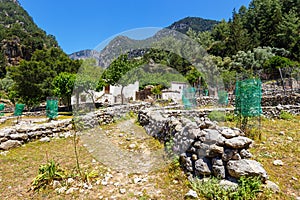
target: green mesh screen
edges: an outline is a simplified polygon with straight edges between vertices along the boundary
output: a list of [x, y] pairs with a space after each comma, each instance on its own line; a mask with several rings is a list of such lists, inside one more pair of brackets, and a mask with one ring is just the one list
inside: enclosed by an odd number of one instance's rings
[[0, 116], [4, 116], [4, 113], [2, 111], [4, 110], [5, 106], [5, 105], [1, 103], [0, 106]]
[[227, 105], [228, 103], [228, 93], [226, 91], [222, 90], [220, 91], [218, 91], [218, 103], [222, 105]]
[[235, 106], [235, 114], [240, 115], [244, 117], [252, 117], [259, 116], [262, 114], [261, 103], [262, 92], [261, 91], [261, 80], [257, 79], [246, 79], [248, 80], [238, 81], [236, 83], [236, 88], [235, 95], [236, 93]]
[[189, 87], [184, 89], [183, 88], [182, 101], [183, 103], [185, 108], [190, 109], [188, 108], [192, 108], [196, 106], [196, 97], [195, 99], [196, 89], [193, 87]]
[[14, 114], [14, 116], [21, 116], [25, 106], [24, 104], [16, 104]]
[[58, 115], [58, 100], [53, 99], [49, 99], [47, 100], [46, 109], [46, 114], [49, 119], [53, 119], [57, 117]]

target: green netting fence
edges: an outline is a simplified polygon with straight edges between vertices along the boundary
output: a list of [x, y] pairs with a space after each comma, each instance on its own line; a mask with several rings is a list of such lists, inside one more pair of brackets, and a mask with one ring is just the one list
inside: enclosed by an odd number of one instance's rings
[[25, 107], [25, 104], [16, 104], [14, 112], [14, 116], [21, 116]]
[[196, 93], [196, 89], [193, 87], [189, 87], [184, 89], [183, 88], [182, 101], [183, 103], [185, 108], [188, 109], [192, 108], [196, 106], [196, 96], [195, 98]]
[[2, 111], [4, 110], [5, 106], [5, 104], [1, 103], [0, 106], [0, 116], [4, 116], [4, 113]]
[[46, 114], [49, 119], [55, 119], [58, 115], [58, 100], [56, 99], [47, 99], [46, 110]]
[[260, 79], [247, 79], [245, 80], [236, 82], [236, 86], [235, 95], [236, 95], [235, 102], [235, 114], [236, 114], [243, 117], [253, 117], [260, 116], [262, 113], [261, 103], [262, 93], [261, 84], [262, 84]]
[[220, 90], [222, 91], [218, 91], [218, 103], [222, 105], [228, 105], [228, 93], [224, 90]]

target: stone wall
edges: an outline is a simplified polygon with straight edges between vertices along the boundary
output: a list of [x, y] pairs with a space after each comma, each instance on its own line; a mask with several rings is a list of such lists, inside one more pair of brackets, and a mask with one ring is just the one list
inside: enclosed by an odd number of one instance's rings
[[[53, 120], [48, 123], [39, 124], [26, 121], [22, 121], [22, 118], [19, 123], [14, 126], [1, 129], [0, 132], [0, 150], [6, 150], [17, 147], [23, 144], [40, 138], [49, 137], [67, 137], [72, 135], [71, 131], [73, 127], [71, 119], [65, 120]], [[99, 125], [103, 125], [111, 123], [116, 119], [120, 118], [124, 116], [131, 111], [137, 113], [140, 109], [144, 109], [151, 105], [147, 103], [142, 103], [140, 104], [123, 105], [111, 107], [105, 109], [94, 111], [78, 117], [78, 120], [74, 123], [79, 127], [85, 129], [92, 128]], [[4, 123], [6, 118], [3, 118], [0, 123]]]
[[21, 145], [30, 141], [31, 141], [44, 137], [66, 137], [71, 134], [70, 131], [72, 128], [71, 119], [67, 119], [69, 120], [50, 121], [52, 122], [42, 124], [26, 123], [21, 123], [16, 125], [12, 127], [4, 128], [0, 130], [0, 150], [7, 150]]
[[[267, 180], [268, 176], [261, 164], [254, 160], [249, 160], [252, 156], [248, 150], [254, 141], [244, 136], [243, 132], [235, 128], [220, 127], [206, 117], [204, 113], [198, 112], [198, 116], [185, 115], [185, 111], [176, 111], [172, 112], [168, 111], [147, 109], [139, 112], [138, 119], [140, 123], [145, 129], [148, 134], [159, 139], [162, 142], [171, 144], [171, 147], [174, 152], [180, 156], [181, 163], [188, 175], [192, 177], [203, 177], [212, 175], [229, 180], [235, 180], [242, 176], [260, 176], [264, 182]], [[181, 116], [173, 114], [180, 112]]]

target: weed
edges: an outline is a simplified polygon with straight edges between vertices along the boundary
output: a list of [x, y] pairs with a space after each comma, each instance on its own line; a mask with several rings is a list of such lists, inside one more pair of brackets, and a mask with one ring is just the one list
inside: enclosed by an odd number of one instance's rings
[[38, 174], [33, 180], [31, 189], [35, 191], [38, 190], [45, 188], [46, 186], [51, 184], [53, 180], [63, 180], [61, 179], [65, 178], [65, 174], [63, 170], [59, 168], [59, 164], [55, 163], [55, 161], [54, 160], [50, 160], [47, 164], [41, 165], [40, 166], [38, 170]]
[[291, 120], [295, 117], [293, 115], [285, 111], [281, 111], [281, 112], [279, 116], [280, 119], [287, 120]]

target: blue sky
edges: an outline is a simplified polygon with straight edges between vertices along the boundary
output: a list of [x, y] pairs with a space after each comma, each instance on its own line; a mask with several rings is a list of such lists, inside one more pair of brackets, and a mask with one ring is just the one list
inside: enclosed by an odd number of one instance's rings
[[138, 28], [151, 27], [165, 27], [187, 16], [219, 20], [223, 19], [228, 20], [231, 16], [234, 8], [239, 9], [241, 5], [249, 6], [250, 0], [182, 0], [129, 0], [125, 1], [121, 0], [66, 0], [19, 0], [22, 6], [39, 26], [48, 33], [55, 36], [63, 50], [67, 53], [71, 53], [85, 49], [93, 49], [107, 38], [125, 31]]

